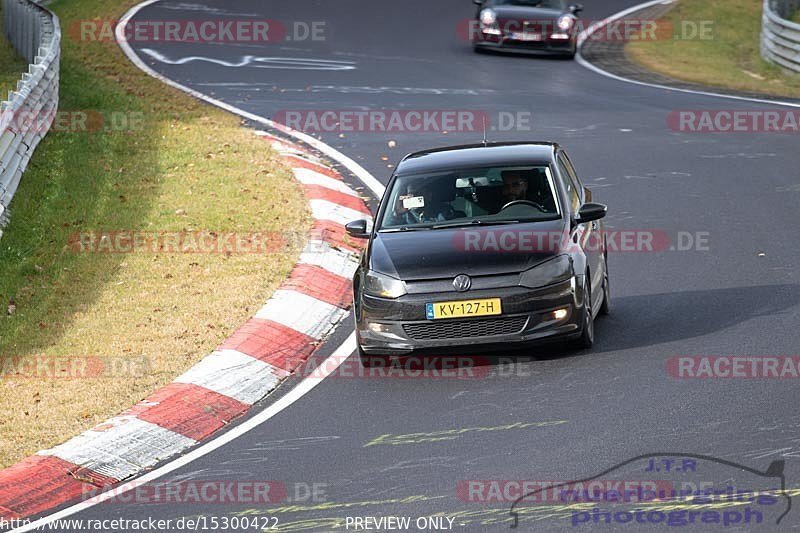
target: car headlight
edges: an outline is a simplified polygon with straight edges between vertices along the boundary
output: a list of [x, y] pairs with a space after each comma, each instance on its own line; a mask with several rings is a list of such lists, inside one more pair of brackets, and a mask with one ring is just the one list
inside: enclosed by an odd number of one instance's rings
[[569, 30], [575, 22], [574, 18], [568, 15], [563, 15], [557, 20], [557, 25], [559, 29], [565, 32]]
[[520, 285], [529, 288], [537, 288], [546, 286], [568, 280], [574, 275], [572, 261], [570, 255], [561, 255], [557, 257], [540, 264], [522, 273], [520, 280]]
[[372, 271], [368, 271], [365, 277], [364, 290], [371, 295], [394, 299], [406, 294], [405, 284], [401, 280], [379, 273]]
[[480, 20], [483, 25], [490, 26], [496, 23], [497, 18], [494, 10], [488, 8], [484, 9], [480, 12]]

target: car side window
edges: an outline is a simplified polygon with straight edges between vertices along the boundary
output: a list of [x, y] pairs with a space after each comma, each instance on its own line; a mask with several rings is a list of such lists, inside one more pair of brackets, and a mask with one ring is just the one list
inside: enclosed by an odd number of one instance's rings
[[560, 172], [564, 178], [564, 183], [570, 203], [572, 212], [575, 213], [578, 211], [581, 202], [580, 198], [580, 194], [576, 184], [576, 180], [570, 171], [570, 167], [560, 153], [557, 158], [557, 162]]
[[568, 171], [578, 189], [579, 193], [583, 190], [583, 185], [571, 161], [566, 152], [560, 152], [563, 158]]

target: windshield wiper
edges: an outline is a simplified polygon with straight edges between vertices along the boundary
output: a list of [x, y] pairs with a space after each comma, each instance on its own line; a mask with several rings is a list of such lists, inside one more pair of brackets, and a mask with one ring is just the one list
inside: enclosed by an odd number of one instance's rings
[[517, 220], [507, 220], [485, 221], [474, 219], [475, 220], [433, 225], [432, 229], [440, 229], [461, 227], [476, 226], [504, 225], [509, 224], [517, 224], [521, 222]]
[[426, 226], [403, 226], [395, 228], [390, 228], [378, 230], [379, 234], [384, 232], [388, 233], [397, 232], [402, 232], [424, 230], [429, 230], [433, 228], [428, 225]]

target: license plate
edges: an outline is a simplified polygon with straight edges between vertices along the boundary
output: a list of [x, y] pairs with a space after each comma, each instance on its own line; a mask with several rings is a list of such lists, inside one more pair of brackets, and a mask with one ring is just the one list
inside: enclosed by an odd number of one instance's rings
[[429, 320], [470, 317], [498, 315], [502, 314], [501, 299], [499, 298], [431, 303], [426, 303], [426, 318]]
[[519, 41], [539, 41], [543, 40], [543, 36], [539, 33], [527, 32], [511, 32], [511, 39]]

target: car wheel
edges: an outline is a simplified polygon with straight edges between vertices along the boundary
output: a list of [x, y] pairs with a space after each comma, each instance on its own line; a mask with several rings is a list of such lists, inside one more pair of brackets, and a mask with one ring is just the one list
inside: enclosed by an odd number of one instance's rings
[[583, 328], [579, 337], [575, 342], [575, 347], [581, 349], [588, 349], [592, 348], [594, 341], [594, 320], [592, 314], [591, 281], [590, 282], [588, 271], [587, 274], [587, 284], [584, 307], [583, 310]]
[[611, 297], [609, 278], [608, 270], [607, 257], [605, 257], [605, 270], [603, 286], [603, 301], [599, 313], [603, 315], [607, 315], [610, 313]]

